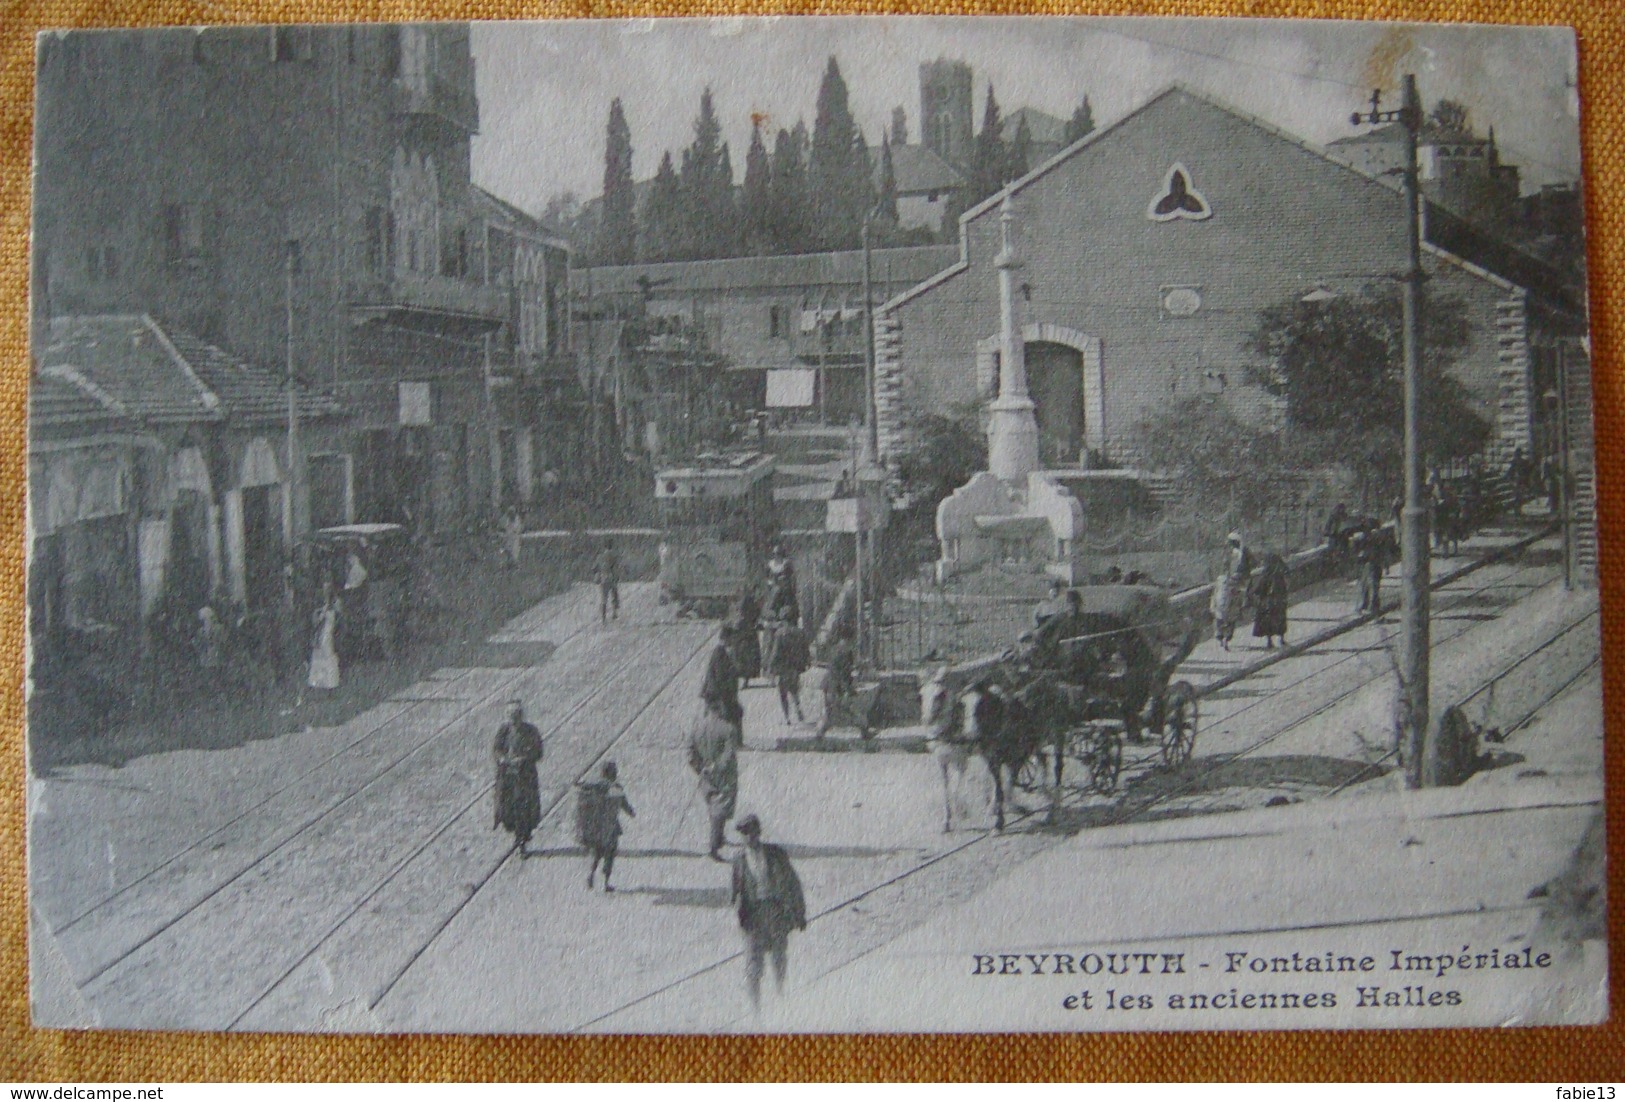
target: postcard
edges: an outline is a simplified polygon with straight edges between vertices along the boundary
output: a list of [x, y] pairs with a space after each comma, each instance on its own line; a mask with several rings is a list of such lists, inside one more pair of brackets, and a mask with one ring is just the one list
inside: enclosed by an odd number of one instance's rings
[[50, 32], [38, 38], [28, 462], [28, 831], [33, 1022], [53, 1028], [313, 1032], [641, 1033], [1336, 1029], [1596, 1023], [1608, 1016], [1595, 461], [1575, 39], [1567, 28], [1250, 20], [851, 17], [181, 28]]

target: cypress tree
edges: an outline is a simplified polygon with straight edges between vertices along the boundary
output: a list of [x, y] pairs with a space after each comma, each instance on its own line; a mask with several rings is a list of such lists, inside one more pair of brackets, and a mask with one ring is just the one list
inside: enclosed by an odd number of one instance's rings
[[895, 229], [899, 219], [897, 201], [897, 183], [895, 173], [890, 134], [883, 138], [881, 157], [878, 210], [877, 218], [890, 229]]
[[798, 121], [794, 129], [787, 131], [781, 128], [776, 135], [771, 164], [771, 212], [769, 225], [772, 252], [776, 254], [793, 254], [808, 251], [813, 247], [808, 240], [809, 201], [806, 164], [809, 142], [805, 123]]
[[909, 139], [908, 134], [907, 114], [903, 106], [899, 105], [894, 107], [892, 114], [889, 136], [891, 141], [897, 144], [906, 145]]
[[971, 194], [968, 206], [979, 202], [995, 192], [1003, 185], [1008, 164], [1008, 156], [1002, 134], [1003, 120], [991, 82], [988, 87], [981, 131], [975, 137], [971, 170]]
[[1031, 167], [1031, 134], [1025, 113], [1020, 119], [1014, 139], [1009, 148], [1003, 183], [1020, 178], [1028, 173]]
[[745, 255], [766, 256], [774, 251], [774, 191], [771, 166], [758, 121], [753, 123], [751, 141], [747, 152], [745, 172], [741, 194], [742, 251]]
[[1068, 147], [1094, 131], [1095, 123], [1089, 99], [1086, 94], [1066, 125], [1064, 136], [1064, 142]]
[[828, 249], [855, 248], [861, 224], [873, 205], [873, 190], [866, 148], [851, 114], [847, 87], [832, 54], [820, 86], [808, 170], [813, 237], [817, 247]]
[[620, 98], [615, 98], [610, 106], [606, 137], [605, 165], [596, 261], [602, 264], [618, 265], [631, 263], [635, 258], [637, 233], [630, 133]]
[[694, 123], [695, 140], [683, 153], [680, 177], [681, 200], [686, 228], [680, 251], [683, 259], [712, 258], [729, 254], [734, 225], [733, 204], [733, 184], [727, 148], [721, 141], [721, 128], [715, 113], [712, 93], [708, 86], [702, 94], [699, 114]]
[[681, 186], [670, 152], [665, 151], [653, 183], [645, 214], [645, 224], [641, 242], [643, 261], [650, 262], [678, 259], [685, 245], [686, 235], [683, 222], [683, 198]]

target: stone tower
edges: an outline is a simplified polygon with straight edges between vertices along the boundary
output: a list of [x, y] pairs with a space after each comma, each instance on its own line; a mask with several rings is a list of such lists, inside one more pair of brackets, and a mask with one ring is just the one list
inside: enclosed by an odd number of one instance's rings
[[920, 116], [920, 142], [954, 166], [967, 166], [971, 160], [973, 137], [973, 75], [971, 65], [961, 60], [940, 59], [921, 64], [919, 72], [921, 105]]

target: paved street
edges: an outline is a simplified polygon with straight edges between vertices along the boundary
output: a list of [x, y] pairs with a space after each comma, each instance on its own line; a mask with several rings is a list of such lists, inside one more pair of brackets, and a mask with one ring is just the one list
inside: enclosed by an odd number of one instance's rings
[[[647, 585], [628, 585], [623, 619], [603, 628], [588, 586], [540, 603], [492, 637], [487, 655], [513, 654], [512, 664], [443, 669], [340, 726], [273, 737], [224, 751], [154, 754], [119, 769], [81, 765], [34, 780], [33, 859], [54, 870], [33, 891], [40, 975], [57, 981], [54, 997], [88, 1023], [198, 1028], [525, 1031], [742, 1028], [737, 929], [727, 898], [727, 868], [704, 858], [705, 820], [682, 752], [714, 623], [672, 621]], [[1151, 768], [1155, 746], [1130, 747], [1121, 791], [1111, 797], [1067, 793], [1053, 830], [1036, 829], [1048, 799], [1040, 793], [1021, 797], [1034, 814], [1002, 838], [974, 830], [940, 834], [941, 788], [933, 761], [905, 731], [885, 733], [864, 753], [838, 731], [830, 743], [852, 752], [818, 752], [807, 726], [784, 727], [770, 689], [747, 689], [741, 808], [761, 815], [770, 840], [787, 844], [806, 885], [812, 929], [797, 939], [795, 982], [817, 980], [1008, 877], [1023, 883], [1025, 862], [1068, 842], [1078, 828], [1183, 817], [1321, 797], [1336, 788], [1393, 787], [1375, 763], [1386, 751], [1380, 704], [1391, 690], [1383, 641], [1394, 625], [1378, 620], [1207, 695], [1193, 769], [1171, 776]], [[1435, 595], [1435, 683], [1442, 698], [1560, 623], [1594, 614], [1595, 605], [1563, 592], [1548, 559], [1539, 556], [1483, 566]], [[547, 738], [539, 856], [520, 862], [490, 823], [490, 738], [508, 698], [519, 697]], [[612, 756], [639, 816], [628, 822], [611, 896], [585, 888], [585, 862], [571, 839], [571, 782]], [[1336, 582], [1309, 592], [1292, 610], [1295, 639], [1348, 615], [1352, 591]], [[1201, 686], [1270, 654], [1203, 645], [1179, 673]]]

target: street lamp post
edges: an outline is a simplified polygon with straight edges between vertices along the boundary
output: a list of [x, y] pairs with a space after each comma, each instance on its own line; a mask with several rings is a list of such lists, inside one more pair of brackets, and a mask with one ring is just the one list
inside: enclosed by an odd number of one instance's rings
[[1423, 494], [1423, 459], [1420, 435], [1422, 420], [1422, 282], [1418, 147], [1422, 113], [1415, 76], [1405, 75], [1401, 107], [1389, 112], [1380, 109], [1380, 93], [1374, 92], [1369, 113], [1352, 115], [1353, 125], [1399, 122], [1405, 139], [1402, 177], [1407, 233], [1407, 266], [1403, 275], [1404, 437], [1405, 496], [1401, 524], [1402, 580], [1402, 623], [1400, 669], [1402, 702], [1396, 735], [1408, 787], [1423, 785], [1423, 760], [1429, 726], [1430, 576], [1429, 517]]

